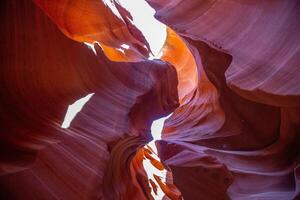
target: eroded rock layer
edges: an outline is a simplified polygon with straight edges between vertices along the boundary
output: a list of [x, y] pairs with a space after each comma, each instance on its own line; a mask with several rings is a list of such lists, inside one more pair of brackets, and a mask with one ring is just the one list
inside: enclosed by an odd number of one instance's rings
[[[151, 194], [160, 188], [165, 194], [164, 199], [242, 199], [298, 199], [300, 194], [299, 146], [300, 118], [300, 50], [300, 3], [296, 0], [285, 1], [219, 0], [146, 0], [156, 11], [155, 17], [168, 26], [166, 39], [160, 60], [148, 60], [149, 46], [143, 35], [132, 22], [130, 14], [117, 1], [95, 0], [87, 1], [7, 0], [1, 2], [1, 24], [3, 28], [1, 35], [0, 104], [0, 199], [79, 199], [130, 200], [154, 199]], [[156, 141], [161, 162], [153, 158], [154, 152], [144, 145], [151, 141], [150, 128], [152, 121], [174, 112], [166, 122], [161, 140]], [[95, 93], [75, 118], [68, 129], [61, 128], [68, 105], [90, 93]], [[169, 171], [166, 180], [154, 175], [155, 180], [149, 180], [142, 164], [146, 158], [158, 169]], [[82, 43], [93, 44], [95, 52]]]
[[[164, 142], [160, 142], [160, 154], [164, 161], [172, 168], [175, 183], [181, 191], [185, 199], [195, 199], [198, 195], [205, 199], [297, 199], [298, 193], [298, 186], [297, 172], [299, 161], [299, 90], [299, 46], [300, 42], [299, 33], [299, 3], [295, 1], [275, 1], [271, 2], [251, 1], [154, 1], [147, 1], [157, 10], [156, 17], [176, 31], [186, 42], [192, 51], [197, 64], [199, 76], [199, 85], [195, 95], [188, 104], [178, 108], [168, 121], [164, 130]], [[217, 159], [215, 167], [208, 167], [210, 163], [207, 159]], [[211, 89], [205, 90], [201, 82], [205, 82]], [[227, 168], [215, 168], [220, 164]], [[193, 181], [193, 184], [186, 187], [187, 183]], [[198, 177], [197, 179], [191, 178], [187, 181], [187, 177]], [[201, 78], [207, 75], [207, 79]]]

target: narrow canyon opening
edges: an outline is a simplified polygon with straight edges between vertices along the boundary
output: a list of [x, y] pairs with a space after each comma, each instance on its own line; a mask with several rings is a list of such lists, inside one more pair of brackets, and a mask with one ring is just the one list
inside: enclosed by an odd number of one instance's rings
[[129, 0], [119, 0], [119, 3], [127, 10], [128, 10], [132, 17], [132, 21], [135, 26], [142, 32], [145, 38], [148, 42], [151, 50], [151, 54], [149, 55], [149, 59], [158, 59], [160, 58], [162, 54], [161, 50], [165, 42], [167, 34], [166, 29], [166, 25], [165, 25], [154, 18], [155, 10], [144, 0], [137, 0], [133, 1]]
[[189, 0], [1, 0], [1, 30], [0, 108], [0, 199], [13, 200], [33, 199], [66, 200], [164, 200], [269, 199], [276, 200], [300, 198], [300, 99], [299, 41], [300, 31], [300, 5], [298, 0], [248, 1], [239, 0], [223, 1]]
[[[167, 38], [167, 26], [160, 22], [154, 18], [155, 10], [144, 0], [138, 0], [134, 1], [128, 0], [119, 0], [120, 5], [124, 7], [131, 15], [131, 21], [142, 33], [146, 40], [149, 44], [150, 48], [149, 60], [160, 59], [163, 54], [162, 50]], [[141, 148], [150, 153], [148, 155], [144, 154], [142, 164], [148, 178], [149, 186], [151, 190], [151, 195], [154, 200], [161, 200], [167, 197], [163, 188], [167, 188], [167, 177], [172, 177], [172, 172], [167, 170], [160, 160], [157, 148], [155, 142], [161, 140], [161, 136], [165, 121], [174, 113], [168, 115], [154, 120], [151, 125], [151, 131], [150, 133], [153, 139], [151, 141]], [[91, 93], [69, 105], [63, 122], [61, 126], [63, 128], [69, 128], [72, 121], [81, 110], [86, 103], [90, 100], [94, 93]], [[89, 43], [87, 42], [83, 42], [96, 56], [95, 43], [102, 47], [98, 42]], [[118, 17], [119, 15], [114, 4], [111, 3], [110, 0], [105, 0], [104, 2]], [[116, 48], [116, 50], [124, 54], [124, 50], [129, 49], [129, 45], [123, 43], [120, 48]]]
[[[150, 152], [152, 152], [151, 156], [152, 156], [153, 160], [154, 158], [159, 164], [161, 161], [159, 157], [157, 148], [155, 143], [156, 141], [161, 139], [161, 136], [163, 128], [165, 121], [174, 113], [172, 113], [165, 117], [163, 117], [153, 121], [151, 127], [151, 134], [153, 138], [154, 139], [147, 144], [142, 148], [146, 148]], [[148, 177], [149, 183], [156, 183], [156, 185], [160, 185], [161, 184], [157, 182], [157, 178], [160, 178], [160, 180], [164, 185], [166, 182], [167, 174], [167, 170], [164, 168], [160, 168], [152, 164], [150, 158], [144, 157], [143, 162], [143, 166], [146, 172]], [[152, 197], [156, 200], [161, 200], [164, 198], [165, 194], [162, 189], [161, 187], [154, 188], [155, 186], [151, 184], [149, 184], [151, 189], [151, 193]]]
[[[163, 54], [162, 49], [166, 41], [167, 37], [167, 29], [166, 25], [165, 25], [154, 18], [155, 10], [144, 0], [137, 0], [133, 1], [129, 0], [119, 0], [120, 5], [124, 7], [131, 15], [133, 19], [128, 19], [140, 30], [149, 44], [150, 48], [150, 54], [148, 58], [150, 60], [156, 59], [160, 59]], [[152, 197], [156, 200], [161, 200], [167, 197], [161, 184], [166, 184], [167, 180], [167, 173], [172, 176], [171, 172], [166, 170], [159, 157], [158, 151], [155, 142], [161, 139], [161, 136], [165, 120], [166, 120], [174, 113], [172, 113], [167, 116], [162, 117], [153, 121], [151, 127], [151, 134], [153, 139], [147, 144], [143, 147], [147, 152], [151, 152], [147, 155], [149, 156], [144, 155], [142, 163], [147, 175]]]

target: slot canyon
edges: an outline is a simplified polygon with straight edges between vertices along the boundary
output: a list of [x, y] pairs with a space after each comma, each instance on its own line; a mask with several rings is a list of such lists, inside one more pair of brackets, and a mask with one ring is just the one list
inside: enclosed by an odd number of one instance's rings
[[0, 200], [10, 200], [230, 200], [300, 200], [300, 0], [0, 0], [1, 17], [0, 118]]

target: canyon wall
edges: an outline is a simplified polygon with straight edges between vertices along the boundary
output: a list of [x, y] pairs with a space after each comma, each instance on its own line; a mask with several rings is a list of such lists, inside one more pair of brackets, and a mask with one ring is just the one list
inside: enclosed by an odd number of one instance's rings
[[[168, 26], [166, 41], [162, 49], [162, 57], [158, 60], [149, 60], [150, 47], [142, 34], [131, 21], [131, 15], [116, 1], [74, 1], [26, 0], [14, 1], [6, 0], [1, 2], [1, 23], [4, 28], [1, 32], [0, 104], [0, 198], [5, 199], [137, 199], [154, 199], [149, 192], [161, 187], [165, 194], [164, 199], [206, 200], [231, 199], [299, 199], [300, 103], [300, 3], [295, 0], [280, 1], [230, 0], [146, 0], [156, 11], [155, 17]], [[156, 142], [161, 163], [151, 156], [154, 152], [144, 147], [151, 140], [150, 127], [153, 120], [172, 113], [172, 116], [166, 121], [161, 140]], [[90, 93], [95, 93], [75, 118], [68, 129], [61, 128], [68, 105]], [[144, 159], [149, 159], [154, 167], [168, 170], [167, 183], [162, 183], [159, 177], [149, 182], [142, 163]], [[83, 42], [91, 44], [94, 49], [88, 48]]]

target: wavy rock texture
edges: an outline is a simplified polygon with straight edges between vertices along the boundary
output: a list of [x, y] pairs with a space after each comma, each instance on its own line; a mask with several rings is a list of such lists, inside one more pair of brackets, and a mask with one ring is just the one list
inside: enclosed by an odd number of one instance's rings
[[[140, 146], [150, 139], [148, 125], [154, 116], [167, 114], [178, 105], [177, 100], [177, 78], [175, 69], [169, 64], [159, 61], [147, 61], [132, 63], [118, 63], [110, 61], [105, 57], [100, 48], [96, 45], [97, 56], [83, 44], [78, 43], [67, 38], [57, 28], [31, 1], [7, 1], [2, 3], [3, 10], [1, 19], [6, 30], [2, 32], [1, 43], [4, 47], [0, 55], [4, 65], [1, 69], [1, 144], [1, 174], [5, 174], [20, 171], [20, 172], [1, 177], [1, 196], [6, 199], [94, 199], [102, 197], [103, 179], [106, 169], [118, 166], [109, 166], [110, 153], [114, 148], [115, 143], [127, 135], [135, 135], [141, 137]], [[68, 105], [87, 94], [92, 92], [96, 93], [73, 121], [71, 128], [67, 130], [60, 128]], [[149, 108], [139, 106], [145, 95], [151, 95], [151, 114], [144, 110]], [[133, 107], [138, 116], [128, 116]], [[137, 121], [141, 122], [138, 127], [134, 125]], [[53, 144], [46, 149], [42, 150], [48, 144]], [[142, 113], [144, 121], [138, 118]], [[123, 156], [124, 161], [130, 158]], [[64, 142], [55, 144], [59, 140]], [[144, 131], [133, 131], [140, 129]]]
[[[107, 56], [113, 60], [120, 61], [138, 61], [148, 56], [150, 47], [141, 32], [134, 26], [130, 20], [132, 17], [128, 12], [116, 3], [109, 1], [101, 1], [95, 0], [87, 1], [49, 0], [34, 0], [35, 3], [48, 15], [64, 34], [70, 38], [80, 42], [95, 43], [99, 43], [102, 47]], [[127, 45], [131, 48], [127, 49], [122, 47], [123, 43]], [[125, 52], [124, 55], [121, 51]]]
[[190, 0], [186, 1], [178, 0], [176, 1], [146, 0], [157, 10], [156, 17], [181, 35], [208, 43], [211, 47], [216, 48], [220, 51], [226, 52], [233, 56], [233, 60], [225, 75], [227, 83], [234, 91], [243, 96], [252, 100], [268, 104], [280, 106], [295, 106], [299, 105], [299, 95], [300, 89], [298, 85], [299, 75], [296, 67], [299, 63], [299, 16], [299, 4], [297, 0], [285, 1], [237, 1], [196, 1]]
[[171, 63], [177, 71], [178, 79], [178, 96], [181, 106], [190, 100], [197, 86], [198, 78], [197, 70], [197, 66], [194, 58], [191, 52], [186, 45], [182, 39], [171, 29], [167, 27], [167, 37], [164, 45], [162, 49], [162, 55], [160, 59], [167, 62]]
[[[300, 199], [299, 145], [300, 119], [300, 74], [299, 69], [300, 59], [300, 3], [295, 0], [286, 1], [226, 0], [150, 0], [146, 1], [156, 10], [156, 18], [167, 25], [167, 39], [163, 48], [161, 60], [147, 60], [149, 45], [141, 33], [130, 21], [130, 14], [115, 1], [69, 1], [31, 0], [1, 1], [1, 24], [4, 28], [1, 34], [0, 103], [0, 199], [137, 199], [152, 199], [151, 188], [161, 188], [166, 194], [164, 199], [237, 199]], [[162, 163], [154, 159], [145, 144], [151, 140], [150, 127], [153, 120], [175, 111], [166, 122], [161, 140], [156, 142]], [[69, 129], [61, 129], [61, 125], [68, 105], [90, 93], [95, 93], [73, 121]], [[160, 178], [149, 182], [142, 163], [144, 159], [149, 159], [155, 168], [168, 170], [167, 183], [162, 183]], [[96, 54], [81, 42], [94, 43]], [[127, 44], [129, 49], [123, 48], [122, 44]]]
[[[163, 134], [164, 142], [160, 142], [160, 156], [173, 170], [174, 181], [182, 193], [185, 199], [195, 199], [200, 196], [205, 199], [298, 199], [298, 183], [297, 172], [299, 161], [299, 107], [299, 90], [298, 83], [300, 79], [298, 67], [299, 63], [299, 46], [300, 42], [299, 33], [299, 3], [295, 1], [274, 1], [270, 2], [250, 1], [163, 1], [149, 0], [148, 2], [157, 10], [156, 17], [176, 31], [180, 36], [184, 37], [196, 60], [199, 74], [199, 85], [194, 96], [189, 103], [177, 109], [172, 117], [168, 120]], [[203, 89], [203, 82], [208, 85], [208, 90]], [[186, 187], [188, 181], [194, 183]], [[188, 180], [187, 177], [199, 177]], [[208, 79], [204, 79], [205, 73]]]

